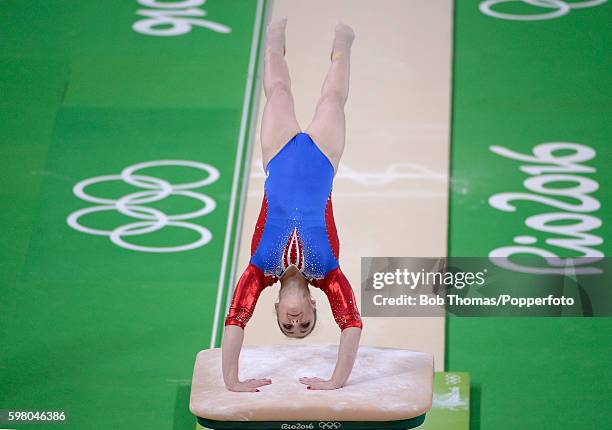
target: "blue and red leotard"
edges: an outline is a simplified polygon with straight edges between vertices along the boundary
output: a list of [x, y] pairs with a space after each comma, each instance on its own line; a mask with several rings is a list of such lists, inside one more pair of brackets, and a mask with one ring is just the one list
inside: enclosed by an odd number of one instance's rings
[[351, 327], [362, 327], [362, 323], [351, 286], [339, 267], [339, 243], [333, 216], [331, 193], [334, 175], [334, 168], [328, 157], [323, 153], [307, 133], [300, 132], [284, 145], [281, 149], [267, 164], [263, 201], [251, 243], [251, 256], [248, 266], [238, 281], [224, 325], [237, 325], [243, 328], [251, 317], [260, 294], [263, 289], [277, 282], [291, 265], [296, 267], [312, 286], [322, 289], [328, 298], [334, 318], [341, 330]]

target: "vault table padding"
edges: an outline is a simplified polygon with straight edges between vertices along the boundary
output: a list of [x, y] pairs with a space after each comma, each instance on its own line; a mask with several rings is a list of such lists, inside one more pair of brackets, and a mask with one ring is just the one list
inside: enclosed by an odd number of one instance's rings
[[200, 351], [197, 356], [191, 388], [190, 411], [198, 417], [218, 421], [387, 421], [410, 419], [424, 414], [431, 408], [433, 383], [433, 356], [425, 353], [394, 349], [361, 346], [349, 381], [342, 389], [327, 391], [309, 390], [297, 380], [303, 376], [328, 378], [333, 372], [337, 355], [337, 346], [302, 345], [243, 347], [240, 359], [240, 380], [252, 378], [272, 378], [272, 384], [260, 388], [260, 393], [240, 393], [228, 391], [224, 385], [221, 370], [221, 352], [219, 348]]

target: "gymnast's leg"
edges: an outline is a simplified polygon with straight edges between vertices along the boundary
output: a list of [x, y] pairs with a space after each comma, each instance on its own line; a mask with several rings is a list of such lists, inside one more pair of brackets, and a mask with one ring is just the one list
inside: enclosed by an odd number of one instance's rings
[[347, 100], [349, 91], [350, 65], [350, 53], [355, 34], [350, 26], [339, 22], [336, 26], [331, 57], [331, 63], [322, 87], [321, 94], [316, 107], [314, 118], [306, 130], [330, 159], [336, 170], [344, 149], [345, 139], [345, 119], [344, 106]]
[[291, 84], [288, 66], [284, 56], [285, 50], [285, 31], [287, 19], [283, 18], [275, 20], [268, 25], [266, 33], [266, 45], [264, 57], [264, 74], [263, 78], [264, 92], [267, 100], [263, 111], [261, 129], [262, 158], [265, 169], [268, 162], [284, 144], [301, 131], [300, 127], [295, 116], [294, 101], [291, 91]]

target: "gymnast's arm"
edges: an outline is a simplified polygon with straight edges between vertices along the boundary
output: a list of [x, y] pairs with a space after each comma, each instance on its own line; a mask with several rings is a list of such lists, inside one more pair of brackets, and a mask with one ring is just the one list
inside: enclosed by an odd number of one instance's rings
[[257, 388], [271, 383], [271, 379], [250, 379], [243, 381], [239, 381], [239, 359], [244, 337], [244, 327], [251, 317], [260, 294], [267, 285], [263, 272], [254, 265], [250, 264], [243, 273], [235, 289], [231, 305], [225, 320], [224, 336], [222, 343], [222, 369], [224, 381], [227, 389], [231, 391], [239, 391], [258, 392]]
[[358, 327], [349, 327], [341, 331], [340, 342], [338, 352], [338, 356], [335, 368], [331, 378], [332, 386], [335, 388], [340, 388], [345, 385], [352, 371], [358, 350], [362, 328]]
[[310, 389], [337, 389], [345, 385], [352, 371], [359, 345], [361, 333], [363, 326], [351, 285], [339, 267], [328, 274], [326, 278], [313, 284], [324, 292], [328, 298], [334, 318], [341, 330], [341, 334], [336, 365], [330, 380], [324, 380], [320, 378], [301, 378], [300, 382], [307, 384]]

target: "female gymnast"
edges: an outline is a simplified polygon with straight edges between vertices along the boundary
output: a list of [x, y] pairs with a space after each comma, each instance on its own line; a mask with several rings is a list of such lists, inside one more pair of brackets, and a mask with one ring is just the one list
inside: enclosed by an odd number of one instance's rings
[[243, 342], [244, 328], [251, 316], [262, 289], [280, 280], [281, 285], [276, 310], [278, 327], [288, 337], [302, 338], [311, 333], [316, 323], [316, 307], [309, 290], [309, 284], [321, 289], [328, 297], [334, 318], [341, 330], [337, 361], [331, 378], [303, 377], [298, 380], [310, 389], [332, 390], [342, 387], [351, 373], [360, 341], [362, 323], [351, 286], [339, 267], [339, 244], [333, 217], [331, 194], [333, 181], [345, 144], [345, 119], [344, 110], [349, 88], [350, 52], [355, 32], [341, 21], [336, 24], [330, 64], [312, 122], [303, 133], [296, 119], [288, 67], [285, 58], [285, 31], [287, 19], [283, 17], [267, 26], [263, 84], [267, 101], [263, 112], [261, 133], [262, 155], [266, 177], [263, 201], [251, 243], [251, 256], [248, 266], [238, 281], [225, 322], [222, 350], [222, 368], [225, 385], [231, 391], [259, 392], [258, 388], [271, 383], [271, 379], [252, 379], [240, 381], [238, 377], [239, 357]]

